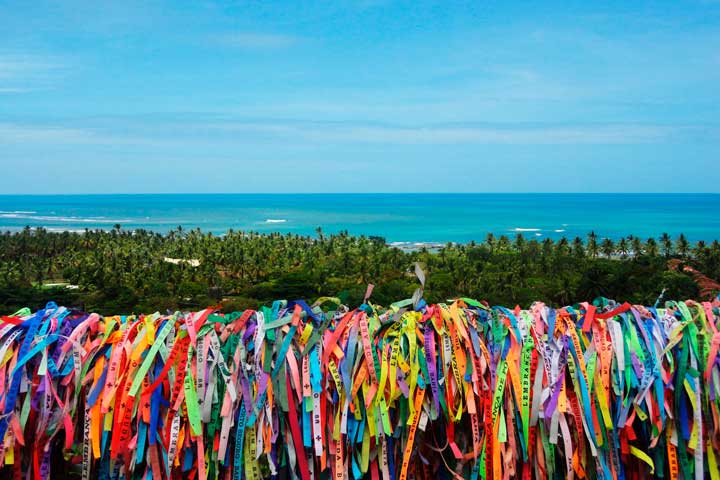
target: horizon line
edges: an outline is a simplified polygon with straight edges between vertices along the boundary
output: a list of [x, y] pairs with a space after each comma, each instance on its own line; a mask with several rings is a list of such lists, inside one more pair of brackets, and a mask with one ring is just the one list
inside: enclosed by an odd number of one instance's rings
[[720, 195], [720, 192], [689, 191], [685, 192], [662, 192], [658, 191], [640, 192], [539, 192], [532, 191], [520, 192], [453, 192], [443, 191], [421, 192], [417, 191], [407, 192], [398, 192], [393, 192], [159, 192], [103, 193], [94, 192], [86, 193], [0, 193], [0, 197], [19, 197], [64, 196], [68, 197], [75, 196], [140, 196], [153, 195], [186, 196], [236, 195], [259, 195], [278, 196], [301, 195], [326, 196], [336, 195], [355, 196], [388, 195], [396, 196], [409, 195], [589, 195], [663, 195], [667, 196], [688, 195]]

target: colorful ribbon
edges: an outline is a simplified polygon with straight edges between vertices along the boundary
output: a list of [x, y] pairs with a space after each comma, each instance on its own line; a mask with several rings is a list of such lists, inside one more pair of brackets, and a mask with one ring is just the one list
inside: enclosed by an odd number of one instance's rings
[[717, 461], [720, 456], [720, 304], [669, 301], [661, 308], [616, 304], [605, 299], [556, 310], [538, 302], [526, 310], [492, 307], [467, 298], [428, 306], [417, 291], [415, 297], [385, 309], [367, 302], [355, 310], [322, 308], [340, 302], [326, 297], [315, 303], [277, 301], [269, 308], [223, 315], [206, 309], [201, 312], [107, 317], [70, 310], [51, 303], [34, 314], [27, 309], [0, 319], [0, 477], [45, 479], [75, 471], [82, 478], [122, 479], [181, 478], [252, 480], [268, 478], [307, 480], [314, 478], [392, 480], [415, 478], [471, 479], [594, 478], [720, 479]]

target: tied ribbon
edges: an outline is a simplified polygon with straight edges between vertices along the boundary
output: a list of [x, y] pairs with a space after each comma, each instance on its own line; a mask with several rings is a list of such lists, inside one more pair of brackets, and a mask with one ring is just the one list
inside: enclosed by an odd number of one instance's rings
[[[312, 303], [279, 301], [258, 310], [224, 314], [208, 310], [186, 313], [101, 317], [50, 304], [34, 313], [27, 309], [0, 318], [0, 477], [46, 480], [59, 473], [76, 474], [80, 478], [183, 478], [257, 480], [274, 477], [301, 480], [317, 478], [390, 480], [414, 478], [494, 479], [597, 478], [645, 479], [651, 477], [720, 480], [717, 462], [720, 457], [720, 309], [711, 303], [674, 302], [648, 307], [598, 300], [556, 310], [538, 302], [529, 309], [494, 307], [464, 297], [447, 304], [426, 304], [420, 287], [413, 297], [384, 308], [370, 303], [371, 286], [362, 305], [353, 311], [326, 296]], [[65, 460], [64, 472], [56, 472], [58, 454]], [[416, 274], [424, 286], [424, 271], [417, 265]]]

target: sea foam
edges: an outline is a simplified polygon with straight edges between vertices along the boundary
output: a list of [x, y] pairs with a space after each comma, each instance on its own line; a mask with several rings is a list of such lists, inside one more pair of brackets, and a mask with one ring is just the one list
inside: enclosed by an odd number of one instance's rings
[[0, 214], [0, 218], [34, 220], [54, 222], [81, 223], [115, 224], [116, 223], [126, 223], [131, 222], [131, 220], [123, 219], [107, 219], [104, 217], [86, 217], [64, 216], [38, 215], [33, 215], [25, 213], [19, 213], [15, 212], [9, 213], [4, 212]]

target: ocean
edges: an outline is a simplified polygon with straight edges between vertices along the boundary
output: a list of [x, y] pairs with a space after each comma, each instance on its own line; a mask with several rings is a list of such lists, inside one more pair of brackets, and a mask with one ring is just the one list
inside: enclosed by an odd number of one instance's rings
[[352, 234], [384, 237], [388, 242], [406, 246], [414, 244], [481, 241], [491, 232], [497, 236], [523, 234], [528, 238], [586, 237], [591, 230], [599, 236], [616, 239], [624, 236], [657, 237], [665, 232], [674, 237], [683, 232], [691, 241], [720, 239], [720, 194], [138, 194], [125, 195], [0, 195], [0, 231], [18, 231], [26, 226], [46, 228], [50, 231], [82, 231], [86, 229], [110, 229], [118, 223], [124, 229], [145, 229], [166, 232], [181, 225], [185, 229], [200, 228], [204, 231], [223, 235], [228, 229], [262, 232], [286, 232], [315, 236], [318, 226], [327, 234], [345, 230]]

